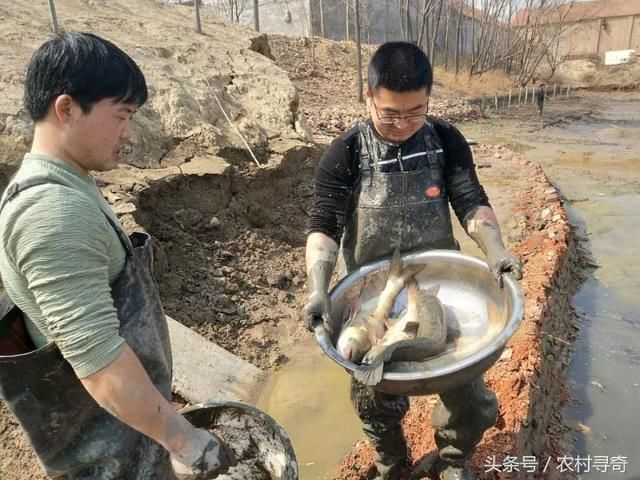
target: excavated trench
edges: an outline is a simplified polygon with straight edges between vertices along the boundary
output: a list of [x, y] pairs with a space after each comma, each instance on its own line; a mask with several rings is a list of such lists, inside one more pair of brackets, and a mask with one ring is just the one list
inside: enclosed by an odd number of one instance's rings
[[[131, 220], [152, 234], [156, 253], [155, 264], [163, 305], [168, 314], [224, 348], [263, 369], [274, 372], [258, 405], [283, 425], [291, 437], [300, 463], [300, 479], [333, 479], [336, 465], [362, 435], [349, 404], [347, 375], [322, 356], [299, 321], [299, 313], [304, 301], [304, 236], [313, 195], [313, 178], [318, 152], [310, 148], [298, 148], [271, 155], [265, 167], [257, 169], [249, 158], [236, 152], [225, 152], [225, 167], [205, 174], [190, 172], [187, 164], [174, 168], [174, 174], [161, 174], [141, 187], [133, 180], [98, 181], [109, 199], [114, 191], [136, 204]], [[574, 278], [574, 249], [561, 239], [547, 244], [550, 229], [561, 233], [567, 227], [539, 218], [543, 207], [561, 211], [558, 201], [545, 202], [543, 180], [531, 182], [516, 171], [522, 168], [494, 158], [494, 149], [476, 156], [495, 207], [508, 219], [505, 234], [527, 259], [530, 278], [524, 283], [529, 313], [524, 333], [514, 341], [512, 358], [498, 363], [487, 381], [498, 395], [502, 404], [499, 425], [486, 436], [473, 462], [480, 473], [484, 457], [501, 453], [541, 455], [547, 446], [548, 426], [562, 432], [562, 426], [553, 427], [563, 390], [552, 380], [562, 376], [567, 356], [550, 337], [540, 338], [538, 325], [545, 325], [547, 333], [565, 339], [574, 327], [567, 321], [570, 311], [567, 295]], [[431, 407], [430, 398], [417, 398], [404, 426], [416, 461], [433, 448], [428, 418]], [[369, 452], [359, 448], [342, 464], [338, 479], [365, 478], [371, 466]], [[521, 195], [521, 213], [511, 214], [511, 195]], [[318, 448], [318, 438], [335, 438], [330, 447]], [[121, 218], [128, 229], [134, 228], [125, 215]], [[550, 251], [559, 251], [543, 266]], [[8, 179], [14, 167], [2, 171]], [[8, 431], [18, 435], [17, 424]], [[24, 442], [19, 442], [20, 450], [28, 450]]]
[[[347, 377], [322, 356], [300, 324], [299, 313], [304, 301], [304, 253], [305, 231], [312, 200], [315, 159], [310, 155], [285, 156], [260, 169], [253, 167], [250, 159], [236, 152], [224, 159], [235, 166], [218, 175], [177, 175], [152, 184], [138, 193], [135, 220], [153, 235], [156, 245], [156, 270], [163, 303], [168, 314], [222, 347], [264, 369], [274, 371], [258, 406], [274, 416], [290, 433], [300, 462], [301, 478], [330, 479], [339, 460], [362, 435], [348, 402]], [[482, 473], [484, 457], [501, 454], [541, 456], [562, 447], [548, 442], [549, 430], [556, 430], [558, 439], [564, 433], [558, 414], [564, 395], [563, 385], [554, 380], [563, 376], [570, 355], [567, 346], [553, 338], [570, 339], [575, 331], [568, 295], [575, 290], [577, 261], [576, 250], [558, 197], [544, 193], [551, 187], [540, 170], [528, 161], [523, 176], [519, 156], [509, 163], [494, 157], [495, 148], [488, 151], [477, 154], [477, 161], [483, 166], [482, 177], [499, 212], [505, 219], [505, 235], [517, 252], [527, 259], [529, 275], [523, 285], [529, 301], [523, 332], [514, 339], [511, 347], [512, 357], [499, 362], [488, 374], [488, 383], [501, 400], [499, 425], [486, 436], [473, 461], [480, 478], [494, 478]], [[434, 448], [428, 418], [432, 405], [430, 398], [416, 398], [405, 426], [415, 461]], [[342, 463], [338, 479], [367, 478], [371, 464], [370, 450], [358, 448]], [[336, 436], [342, 439], [330, 448], [318, 449], [318, 438], [327, 435]], [[552, 210], [554, 219], [540, 214], [547, 208]], [[323, 422], [313, 423], [311, 417], [321, 418]], [[468, 252], [477, 254], [469, 244]]]
[[250, 160], [236, 153], [229, 161], [235, 165], [220, 174], [198, 175], [176, 175], [164, 181], [154, 183], [140, 193], [134, 218], [154, 237], [156, 274], [165, 311], [171, 316], [222, 347], [263, 369], [270, 369], [286, 361], [285, 349], [299, 334], [298, 320], [301, 290], [304, 284], [304, 246], [309, 210], [312, 202], [313, 150], [293, 151], [280, 158], [272, 158], [267, 166], [259, 169], [251, 166]]

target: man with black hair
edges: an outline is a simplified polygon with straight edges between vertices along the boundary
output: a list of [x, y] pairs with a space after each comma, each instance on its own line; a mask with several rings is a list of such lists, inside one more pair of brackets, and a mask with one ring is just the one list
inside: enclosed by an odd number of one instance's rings
[[[333, 141], [318, 166], [315, 187], [315, 202], [311, 217], [306, 252], [309, 299], [304, 311], [308, 329], [312, 330], [321, 321], [329, 331], [333, 329], [328, 291], [331, 276], [338, 259], [345, 274], [368, 262], [390, 256], [397, 246], [403, 253], [415, 250], [460, 248], [453, 235], [449, 209], [450, 204], [464, 228], [485, 253], [490, 268], [497, 279], [506, 271], [521, 277], [522, 264], [503, 245], [497, 221], [484, 190], [478, 180], [469, 146], [459, 130], [444, 121], [427, 115], [433, 78], [429, 59], [419, 47], [405, 42], [384, 43], [372, 57], [368, 71], [367, 105], [370, 117]], [[469, 384], [441, 394], [432, 418], [439, 455], [433, 467], [441, 480], [472, 479], [467, 461], [486, 430], [496, 423], [497, 403], [495, 395], [487, 389], [481, 377]], [[352, 381], [351, 392], [352, 402], [376, 451], [375, 461], [380, 479], [404, 479], [409, 471], [406, 442], [400, 422], [409, 408], [408, 397], [385, 394]]]
[[89, 173], [111, 170], [122, 160], [123, 150], [132, 134], [130, 123], [135, 110], [147, 101], [146, 79], [133, 60], [113, 44], [92, 34], [67, 32], [51, 38], [34, 53], [26, 74], [24, 104], [35, 124], [33, 144], [0, 201], [0, 271], [7, 294], [0, 297], [0, 394], [20, 423], [49, 478], [71, 479], [190, 479], [213, 478], [226, 471], [234, 461], [233, 454], [219, 438], [205, 430], [195, 428], [172, 408], [170, 396], [172, 362], [167, 327], [151, 268], [152, 258], [149, 235], [138, 232], [128, 237]]

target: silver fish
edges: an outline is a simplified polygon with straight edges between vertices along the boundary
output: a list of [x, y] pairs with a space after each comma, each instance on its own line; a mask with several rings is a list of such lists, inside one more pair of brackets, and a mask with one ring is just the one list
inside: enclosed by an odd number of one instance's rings
[[377, 385], [382, 380], [385, 363], [405, 361], [410, 362], [422, 361], [443, 352], [446, 346], [447, 328], [443, 305], [437, 297], [439, 286], [433, 287], [427, 290], [422, 290], [416, 280], [412, 279], [409, 284], [408, 291], [407, 311], [395, 321], [391, 320], [389, 329], [379, 343], [374, 346], [365, 356], [364, 362], [369, 364], [358, 367], [354, 372], [355, 379], [363, 384], [371, 386]]
[[[408, 280], [412, 278], [423, 269], [425, 265], [411, 265], [404, 267], [399, 249], [396, 249], [392, 257], [384, 289], [380, 295], [374, 311], [364, 308], [359, 298], [351, 299], [348, 319], [345, 323], [337, 342], [337, 349], [343, 358], [350, 361], [359, 362], [375, 343], [384, 336], [387, 322], [397, 296], [405, 286]], [[361, 291], [359, 297], [363, 295]]]

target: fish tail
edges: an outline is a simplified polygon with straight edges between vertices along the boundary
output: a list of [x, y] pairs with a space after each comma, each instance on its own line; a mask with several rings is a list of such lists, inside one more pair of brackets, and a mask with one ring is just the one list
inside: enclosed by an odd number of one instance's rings
[[420, 287], [418, 281], [414, 278], [416, 277], [411, 277], [407, 282], [408, 294], [409, 298], [409, 302], [416, 299], [418, 294], [419, 294]]
[[367, 386], [374, 386], [380, 383], [382, 379], [384, 370], [384, 363], [379, 356], [371, 364], [360, 366], [354, 370], [354, 377], [358, 382]]
[[402, 277], [404, 281], [408, 284], [410, 280], [415, 278], [415, 276], [423, 270], [426, 266], [426, 264], [410, 264], [405, 267], [402, 273]]
[[391, 345], [386, 348], [367, 365], [359, 366], [354, 372], [355, 379], [361, 383], [368, 386], [374, 386], [380, 383], [383, 376], [385, 363], [389, 362], [398, 345], [404, 342], [398, 342], [398, 343]]
[[403, 265], [401, 253], [399, 249], [400, 248], [396, 248], [392, 257], [390, 265], [387, 280], [387, 284], [390, 279], [394, 279], [402, 277], [403, 272]]

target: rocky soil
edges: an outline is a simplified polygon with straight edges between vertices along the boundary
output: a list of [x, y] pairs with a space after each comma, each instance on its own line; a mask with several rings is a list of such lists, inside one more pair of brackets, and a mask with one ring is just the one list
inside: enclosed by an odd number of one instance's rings
[[599, 61], [584, 59], [567, 61], [558, 68], [557, 77], [576, 87], [597, 90], [614, 90], [637, 91], [640, 87], [640, 59], [636, 56], [633, 61], [627, 64], [615, 65], [604, 65]]
[[[237, 128], [259, 156], [266, 156], [269, 142], [275, 138], [306, 139], [308, 134], [299, 124], [298, 94], [286, 73], [271, 61], [266, 37], [238, 24], [227, 24], [216, 16], [203, 12], [202, 22], [204, 35], [197, 35], [193, 30], [192, 9], [187, 6], [173, 6], [150, 0], [142, 0], [134, 4], [121, 0], [58, 0], [56, 4], [60, 26], [66, 30], [89, 31], [112, 41], [132, 56], [144, 72], [150, 92], [149, 101], [135, 116], [133, 140], [125, 156], [127, 163], [143, 168], [155, 168], [168, 164], [182, 163], [198, 149], [216, 153], [232, 152], [245, 148], [237, 133]], [[32, 135], [32, 127], [21, 105], [22, 90], [25, 68], [34, 49], [48, 38], [50, 30], [47, 3], [3, 2], [0, 6], [0, 57], [4, 60], [0, 75], [0, 132], [28, 145]]]

